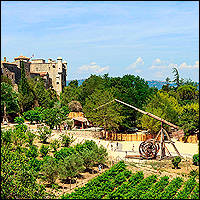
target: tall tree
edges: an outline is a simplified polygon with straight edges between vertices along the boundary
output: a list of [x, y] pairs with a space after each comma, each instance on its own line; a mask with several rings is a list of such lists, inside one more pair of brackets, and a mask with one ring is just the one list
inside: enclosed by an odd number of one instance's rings
[[[10, 114], [19, 112], [20, 107], [19, 106], [19, 102], [18, 97], [16, 92], [14, 91], [13, 90], [12, 86], [7, 83], [3, 82], [1, 84], [1, 112], [5, 111], [4, 110], [4, 103], [6, 107], [6, 113], [9, 115]], [[2, 114], [3, 116], [3, 113]]]
[[[102, 107], [98, 108], [99, 106], [100, 106], [114, 100], [113, 93], [114, 93], [114, 89], [109, 89], [111, 90], [95, 90], [86, 100], [86, 102], [83, 108], [83, 111], [88, 119], [90, 121], [94, 124], [103, 126], [106, 133], [106, 130], [113, 130], [118, 129], [120, 123], [122, 123], [122, 122], [125, 117], [120, 114], [120, 112], [122, 107], [115, 102], [113, 102]], [[99, 109], [93, 110], [96, 108], [97, 108]]]
[[[182, 108], [178, 103], [177, 99], [176, 99], [173, 97], [169, 96], [169, 94], [165, 92], [159, 91], [158, 92], [149, 102], [143, 109], [144, 110], [170, 122], [176, 125], [177, 125], [180, 116], [182, 112]], [[149, 129], [151, 133], [155, 133], [159, 131], [161, 126], [161, 122], [155, 119], [150, 117], [147, 115], [142, 115], [141, 119], [141, 124], [143, 128], [148, 129]]]
[[19, 96], [19, 100], [22, 113], [27, 110], [31, 109], [32, 106], [34, 102], [34, 94], [32, 89], [29, 85], [26, 77], [25, 74], [24, 62], [22, 60], [21, 65], [21, 78], [18, 85]]

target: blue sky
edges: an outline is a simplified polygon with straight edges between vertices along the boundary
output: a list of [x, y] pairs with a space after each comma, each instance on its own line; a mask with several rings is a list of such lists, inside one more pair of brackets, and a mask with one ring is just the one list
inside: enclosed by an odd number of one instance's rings
[[43, 58], [47, 61], [49, 57], [55, 60], [60, 56], [68, 63], [68, 80], [87, 78], [92, 74], [101, 75], [108, 73], [110, 77], [121, 77], [127, 74], [137, 75], [146, 80], [158, 80], [165, 81], [168, 76], [171, 80], [175, 77], [172, 72], [174, 67], [178, 69], [180, 78], [190, 79], [199, 82], [199, 1], [1, 1], [1, 61], [6, 55], [7, 61], [13, 62], [14, 58], [22, 54], [30, 58], [33, 53], [35, 58]]

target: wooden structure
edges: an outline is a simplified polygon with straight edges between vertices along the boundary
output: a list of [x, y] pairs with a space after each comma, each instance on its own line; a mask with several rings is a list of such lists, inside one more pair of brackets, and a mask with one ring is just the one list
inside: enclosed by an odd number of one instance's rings
[[[165, 129], [163, 127], [163, 123], [164, 123], [175, 129], [178, 135], [177, 129], [178, 131], [179, 127], [159, 117], [147, 112], [137, 108], [124, 102], [117, 99], [115, 99], [111, 101], [94, 109], [95, 110], [112, 102], [116, 101], [132, 108], [138, 111], [155, 119], [161, 121], [161, 129], [158, 133], [154, 139], [148, 139], [140, 144], [139, 149], [140, 156], [145, 159], [149, 159], [156, 158], [159, 151], [160, 149], [160, 161], [165, 155], [166, 157], [166, 152], [171, 156], [172, 156], [165, 144], [166, 143], [170, 143], [173, 147], [178, 156], [182, 157], [178, 150], [175, 146], [174, 143], [169, 136], [169, 135]], [[166, 135], [168, 140], [165, 140], [165, 135]]]

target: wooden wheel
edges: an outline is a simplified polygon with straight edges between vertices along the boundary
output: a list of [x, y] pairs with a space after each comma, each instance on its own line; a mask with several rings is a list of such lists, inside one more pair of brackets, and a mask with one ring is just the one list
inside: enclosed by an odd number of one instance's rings
[[159, 146], [158, 142], [154, 142], [154, 140], [153, 139], [149, 139], [147, 140], [142, 142], [139, 146], [139, 152], [142, 158], [149, 159], [155, 158], [158, 152], [160, 147]]

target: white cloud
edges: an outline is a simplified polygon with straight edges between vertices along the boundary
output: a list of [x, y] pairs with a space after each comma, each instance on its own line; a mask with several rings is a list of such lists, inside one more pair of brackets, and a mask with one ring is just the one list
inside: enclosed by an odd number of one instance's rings
[[197, 68], [198, 70], [199, 66], [199, 61], [196, 61], [194, 65], [187, 65], [185, 62], [181, 64], [178, 68], [186, 68], [184, 69]]
[[84, 65], [80, 67], [79, 66], [80, 73], [95, 73], [99, 74], [101, 73], [109, 70], [109, 66], [103, 67], [105, 68], [98, 66], [95, 62], [91, 62], [93, 63], [90, 63], [90, 65], [86, 64], [88, 65]]
[[163, 68], [161, 69], [168, 68], [185, 68], [183, 69], [199, 68], [199, 61], [196, 61], [194, 65], [187, 65], [186, 62], [185, 62], [178, 66], [178, 64], [170, 63], [167, 61], [161, 61], [160, 59], [156, 59], [155, 61], [154, 59], [152, 66], [148, 68], [151, 70], [152, 69], [159, 69]]
[[135, 62], [125, 69], [128, 69], [126, 70], [137, 68], [139, 66], [143, 65], [144, 63], [142, 58], [140, 57], [135, 61], [137, 62]]

